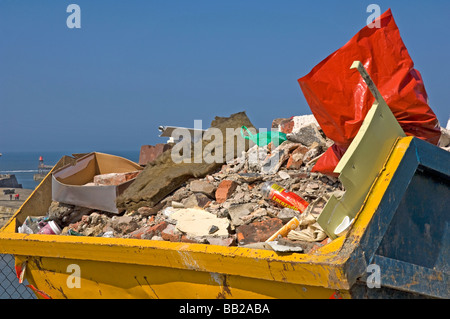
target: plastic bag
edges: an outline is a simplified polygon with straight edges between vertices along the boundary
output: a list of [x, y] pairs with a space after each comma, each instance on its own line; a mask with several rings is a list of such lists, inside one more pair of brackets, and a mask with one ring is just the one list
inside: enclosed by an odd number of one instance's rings
[[332, 175], [335, 167], [357, 133], [367, 113], [375, 100], [359, 73], [349, 68], [355, 60], [361, 61], [404, 131], [406, 135], [412, 135], [437, 145], [440, 135], [440, 127], [436, 116], [428, 105], [427, 94], [420, 73], [414, 69], [414, 64], [400, 36], [399, 31], [390, 9], [379, 17], [380, 21], [380, 28], [373, 28], [365, 27], [355, 35], [352, 39], [313, 68], [310, 73], [298, 80], [303, 93], [311, 110], [326, 136], [334, 141], [335, 145], [327, 150], [316, 163], [312, 170], [318, 172]]
[[[286, 141], [287, 138], [285, 133], [277, 131], [273, 131], [261, 132], [256, 134], [252, 134], [249, 129], [245, 126], [241, 126], [241, 136], [246, 139], [249, 140], [253, 141], [256, 145], [261, 146], [265, 146], [272, 142], [278, 146], [285, 141]], [[246, 131], [247, 135], [244, 135]]]

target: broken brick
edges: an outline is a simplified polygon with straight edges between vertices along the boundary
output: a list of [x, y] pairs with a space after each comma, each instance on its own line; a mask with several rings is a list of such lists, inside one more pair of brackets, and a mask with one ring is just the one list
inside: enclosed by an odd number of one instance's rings
[[281, 119], [277, 119], [273, 120], [272, 124], [272, 128], [276, 129], [282, 132], [283, 133], [287, 133], [285, 134], [291, 133], [294, 128], [294, 123], [293, 118], [279, 118]]
[[277, 130], [279, 130], [280, 126], [281, 123], [283, 122], [290, 121], [290, 118], [277, 118], [272, 121], [272, 123], [271, 128]]
[[104, 186], [113, 185], [119, 185], [128, 181], [136, 177], [141, 171], [136, 171], [132, 172], [120, 173], [115, 173], [103, 174], [94, 176], [93, 181], [95, 185], [106, 185]]
[[176, 242], [180, 241], [181, 236], [181, 232], [179, 232], [173, 224], [168, 224], [166, 228], [165, 229], [161, 231], [161, 237], [166, 241]]
[[152, 227], [147, 225], [134, 231], [130, 233], [130, 237], [132, 238], [139, 239], [143, 239], [146, 234], [149, 234], [149, 232], [148, 230]]
[[218, 186], [218, 187], [215, 193], [216, 200], [218, 203], [222, 203], [226, 201], [235, 190], [238, 184], [234, 181], [228, 180], [223, 180]]
[[290, 156], [286, 165], [287, 170], [288, 169], [299, 169], [303, 163], [303, 160], [304, 156], [309, 150], [308, 148], [303, 146], [299, 146], [292, 152]]
[[168, 224], [165, 220], [160, 223], [152, 226], [148, 225], [134, 231], [130, 234], [131, 239], [132, 238], [143, 239], [151, 239], [153, 236], [158, 235], [166, 228]]
[[258, 222], [254, 222], [250, 224], [246, 225], [239, 226], [236, 230], [237, 238], [239, 245], [244, 245], [252, 243], [263, 242], [265, 241], [276, 232], [283, 226], [281, 219], [275, 218], [271, 218]]
[[164, 152], [172, 147], [170, 144], [165, 144], [159, 143], [161, 144], [151, 145], [145, 145], [141, 146], [140, 154], [139, 159], [139, 164], [143, 166], [154, 161], [156, 158]]

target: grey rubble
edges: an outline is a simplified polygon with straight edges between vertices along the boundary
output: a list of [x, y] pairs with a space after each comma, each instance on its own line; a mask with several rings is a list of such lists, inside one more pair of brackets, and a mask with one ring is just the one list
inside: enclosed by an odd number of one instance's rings
[[[281, 144], [277, 149], [270, 151], [270, 147], [253, 146], [227, 163], [218, 165], [199, 176], [190, 173], [157, 201], [148, 203], [142, 202], [140, 207], [129, 207], [120, 215], [111, 214], [54, 202], [49, 211], [50, 218], [56, 220], [61, 227], [65, 227], [62, 234], [68, 234], [70, 229], [84, 236], [95, 236], [157, 240], [178, 241], [229, 246], [240, 246], [249, 241], [254, 241], [244, 246], [265, 249], [280, 249], [280, 251], [302, 251], [307, 253], [327, 243], [316, 220], [331, 195], [341, 196], [344, 192], [341, 184], [337, 178], [310, 171], [317, 159], [332, 143], [323, 135], [319, 127], [311, 129], [311, 122], [309, 121], [295, 129], [289, 136], [289, 140]], [[308, 208], [302, 215], [297, 211], [279, 206], [263, 198], [261, 192], [261, 184], [270, 180], [299, 195], [309, 202]], [[260, 234], [240, 232], [246, 225], [248, 229], [257, 231], [259, 227], [276, 223], [285, 224], [294, 217], [300, 218], [300, 226], [292, 231], [275, 245], [266, 244]], [[200, 210], [208, 213], [203, 216], [194, 210], [193, 217], [203, 219], [198, 222], [203, 225], [200, 235], [195, 223], [184, 222], [178, 226], [179, 219], [173, 218], [175, 213], [184, 209]], [[223, 203], [217, 203], [215, 196], [223, 181], [228, 181], [234, 185], [234, 189]], [[439, 147], [450, 151], [450, 135], [448, 130], [443, 128]], [[237, 236], [249, 236], [242, 241], [238, 240]], [[158, 167], [160, 162], [156, 161], [150, 167]], [[228, 235], [222, 232], [226, 225]], [[305, 143], [291, 141], [303, 139]], [[293, 119], [297, 124], [303, 119]], [[309, 137], [303, 134], [315, 134]], [[273, 234], [262, 234], [268, 237]]]
[[[125, 210], [119, 215], [111, 214], [53, 202], [48, 215], [63, 227], [62, 235], [75, 234], [86, 236], [95, 236], [175, 241], [220, 245], [226, 246], [255, 245], [265, 241], [272, 233], [259, 232], [257, 227], [273, 228], [286, 223], [294, 217], [300, 218], [301, 224], [288, 238], [284, 238], [284, 245], [299, 245], [303, 248], [291, 250], [305, 252], [318, 247], [324, 238], [315, 220], [320, 213], [331, 194], [338, 194], [343, 192], [339, 179], [310, 171], [320, 153], [321, 155], [331, 143], [322, 133], [319, 127], [310, 128], [315, 124], [307, 123], [291, 134], [297, 141], [301, 139], [304, 143], [287, 140], [275, 149], [270, 151], [270, 145], [264, 147], [250, 146], [241, 154], [235, 153], [231, 160], [226, 163], [187, 165], [178, 171], [179, 175], [173, 171], [173, 164], [170, 159], [170, 151], [166, 152], [155, 161], [147, 165], [144, 170], [118, 201], [118, 205]], [[295, 210], [278, 206], [274, 202], [264, 199], [261, 193], [261, 186], [266, 181], [272, 181], [304, 198], [310, 204], [306, 212], [302, 214]], [[238, 127], [244, 122], [248, 128], [252, 126], [244, 112], [230, 117], [213, 120], [212, 126], [222, 129], [229, 126]], [[234, 185], [223, 203], [216, 202], [216, 194], [221, 191], [222, 185]], [[176, 215], [193, 216], [194, 221]], [[291, 156], [294, 156], [297, 165], [292, 165]], [[164, 175], [170, 178], [161, 184]], [[264, 248], [271, 249], [270, 245], [259, 245]], [[157, 177], [153, 174], [160, 169]]]

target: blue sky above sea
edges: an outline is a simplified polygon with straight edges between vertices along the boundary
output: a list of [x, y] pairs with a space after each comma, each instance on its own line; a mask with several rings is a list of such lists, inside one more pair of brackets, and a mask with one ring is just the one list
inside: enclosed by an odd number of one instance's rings
[[[205, 130], [215, 117], [245, 111], [256, 128], [270, 128], [273, 119], [311, 113], [297, 81], [331, 53], [342, 46], [366, 24], [368, 4], [377, 3], [383, 12], [391, 8], [405, 45], [424, 81], [431, 107], [444, 127], [450, 115], [447, 93], [447, 77], [449, 73], [450, 31], [448, 24], [449, 0], [345, 1], [254, 0], [242, 1], [235, 0], [107, 1], [0, 0], [0, 153], [33, 151], [44, 152], [65, 149], [72, 153], [107, 150], [129, 150], [139, 152], [141, 145], [163, 143], [167, 140], [159, 136], [158, 125], [193, 127], [195, 120], [202, 120]], [[81, 29], [68, 29], [66, 6], [75, 2], [81, 9]]]

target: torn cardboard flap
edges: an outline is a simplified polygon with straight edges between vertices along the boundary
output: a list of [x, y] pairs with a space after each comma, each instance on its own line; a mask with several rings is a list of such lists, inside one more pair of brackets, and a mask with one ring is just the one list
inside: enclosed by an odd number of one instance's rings
[[127, 159], [112, 155], [94, 152], [81, 157], [77, 159], [73, 165], [69, 164], [59, 169], [52, 173], [52, 200], [63, 203], [114, 213], [119, 213], [116, 203], [116, 198], [133, 182], [135, 178], [125, 178], [126, 181], [113, 185], [97, 185], [93, 183], [96, 176], [117, 173], [130, 173], [143, 170], [141, 166]]

